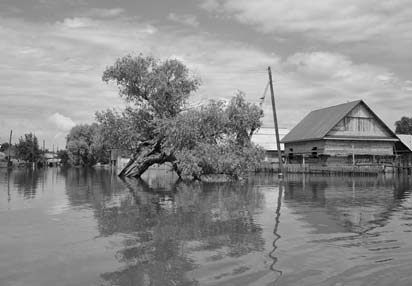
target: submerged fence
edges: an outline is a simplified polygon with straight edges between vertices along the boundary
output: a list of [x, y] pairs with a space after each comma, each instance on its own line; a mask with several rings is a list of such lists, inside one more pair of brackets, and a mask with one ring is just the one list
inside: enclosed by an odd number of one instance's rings
[[[382, 173], [389, 172], [393, 172], [392, 168], [384, 167], [386, 166], [370, 165], [365, 166], [363, 165], [356, 166], [350, 165], [343, 165], [329, 166], [313, 165], [289, 164], [285, 164], [284, 169], [286, 173], [301, 173], [310, 174], [333, 175], [345, 175], [368, 176], [374, 176]], [[254, 170], [257, 172], [276, 173], [279, 171], [279, 167], [277, 163], [264, 162]]]
[[385, 168], [382, 166], [362, 166], [342, 165], [330, 166], [308, 165], [303, 166], [298, 164], [288, 164], [284, 166], [287, 173], [306, 173], [311, 174], [334, 175], [352, 175], [367, 176], [380, 174], [385, 172]]

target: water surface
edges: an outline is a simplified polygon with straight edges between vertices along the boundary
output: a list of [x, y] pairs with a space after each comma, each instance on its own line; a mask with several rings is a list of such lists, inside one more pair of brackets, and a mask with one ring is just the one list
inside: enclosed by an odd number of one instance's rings
[[43, 170], [14, 170], [10, 172], [0, 168], [0, 286], [19, 285], [43, 286], [72, 285], [257, 285], [412, 285], [412, 213], [411, 180], [406, 177], [356, 177], [287, 176], [281, 184], [272, 174], [255, 176], [245, 183], [219, 184], [179, 183], [169, 173], [161, 172], [144, 175], [144, 180], [120, 179], [107, 170], [50, 168]]

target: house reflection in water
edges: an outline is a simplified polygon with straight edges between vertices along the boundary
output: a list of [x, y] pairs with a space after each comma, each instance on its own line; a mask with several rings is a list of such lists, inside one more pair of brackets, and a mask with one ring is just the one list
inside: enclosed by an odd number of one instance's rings
[[400, 205], [405, 194], [409, 188], [410, 184], [408, 178], [380, 177], [328, 177], [297, 175], [295, 176], [288, 176], [285, 183], [285, 197], [284, 202], [287, 207], [291, 209], [297, 214], [302, 214], [301, 220], [307, 223], [312, 229], [312, 233], [333, 233], [344, 232], [363, 233], [380, 226], [384, 226], [390, 217], [393, 210]]

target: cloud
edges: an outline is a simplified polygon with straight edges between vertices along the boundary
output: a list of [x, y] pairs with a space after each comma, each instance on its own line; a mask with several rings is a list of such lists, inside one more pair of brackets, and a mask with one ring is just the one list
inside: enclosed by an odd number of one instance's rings
[[322, 81], [326, 84], [331, 85], [338, 82], [342, 88], [349, 88], [355, 91], [366, 91], [376, 89], [384, 89], [388, 87], [400, 88], [407, 83], [398, 78], [390, 71], [382, 67], [369, 64], [355, 64], [346, 56], [338, 53], [322, 52], [312, 52], [310, 53], [297, 53], [290, 56], [285, 60], [285, 69], [292, 71], [297, 75], [313, 82]]
[[96, 24], [91, 18], [83, 17], [76, 17], [72, 18], [68, 18], [64, 19], [61, 25], [67, 28], [75, 29], [82, 28], [91, 27], [96, 25]]
[[104, 18], [116, 17], [121, 15], [125, 13], [125, 9], [121, 8], [104, 9], [102, 8], [94, 8], [96, 9], [92, 9], [88, 14], [91, 16], [94, 16]]
[[56, 112], [48, 118], [49, 122], [53, 123], [57, 128], [63, 131], [68, 131], [77, 124], [70, 118], [60, 114]]
[[366, 64], [355, 64], [346, 56], [338, 53], [322, 52], [312, 52], [310, 53], [297, 53], [288, 57], [285, 62], [286, 68], [289, 68], [308, 80], [316, 81], [317, 79], [330, 81], [330, 83], [336, 81], [354, 87], [362, 87], [366, 90], [371, 88], [374, 86], [383, 86], [388, 83], [397, 84], [399, 80], [394, 77], [393, 73], [382, 67]]
[[[158, 57], [182, 59], [192, 72], [201, 77], [203, 84], [193, 97], [192, 102], [205, 102], [210, 99], [226, 99], [232, 96], [239, 90], [246, 92], [248, 101], [258, 103], [268, 81], [267, 65], [272, 67], [280, 126], [290, 128], [308, 112], [313, 109], [354, 99], [363, 98], [387, 121], [392, 122], [402, 114], [408, 114], [412, 99], [412, 85], [391, 69], [376, 64], [360, 63], [354, 58], [340, 52], [323, 49], [313, 52], [302, 50], [289, 55], [282, 55], [261, 48], [254, 44], [221, 37], [217, 34], [204, 32], [201, 28], [182, 31], [181, 27], [128, 18], [121, 14], [117, 16], [95, 18], [69, 17], [54, 23], [24, 21], [20, 19], [0, 18], [0, 61], [2, 65], [0, 73], [0, 114], [10, 123], [7, 127], [0, 125], [0, 134], [7, 134], [11, 128], [15, 134], [23, 134], [32, 131], [42, 135], [46, 141], [64, 146], [64, 136], [54, 136], [71, 128], [75, 122], [88, 123], [94, 120], [94, 111], [123, 106], [115, 86], [107, 85], [101, 81], [102, 72], [118, 58], [132, 52]], [[264, 104], [265, 124], [272, 125], [271, 105], [267, 94]]]
[[264, 33], [298, 33], [305, 37], [328, 42], [345, 42], [360, 41], [374, 37], [390, 37], [394, 39], [411, 39], [410, 31], [412, 24], [412, 6], [410, 0], [383, 1], [363, 0], [349, 0], [345, 1], [339, 0], [311, 1], [289, 0], [279, 0], [275, 1], [267, 0], [256, 1], [242, 0], [207, 0], [199, 5], [204, 9], [225, 15], [245, 24], [252, 26]]
[[[411, 83], [407, 80], [404, 80], [387, 68], [370, 64], [359, 64], [355, 63], [348, 57], [338, 53], [323, 52], [296, 53], [285, 59], [282, 63], [282, 73], [287, 74], [290, 81], [289, 86], [283, 90], [281, 89], [279, 93], [290, 97], [299, 98], [299, 102], [284, 102], [287, 109], [293, 109], [293, 105], [298, 106], [297, 110], [302, 109], [298, 105], [315, 106], [318, 108], [351, 100], [364, 99], [387, 122], [393, 122], [398, 119], [400, 109], [402, 109], [401, 114], [408, 114], [406, 108], [399, 107], [398, 102], [403, 102], [403, 104], [412, 104], [412, 90], [407, 90]], [[300, 119], [311, 109], [305, 108], [306, 112], [298, 116]], [[290, 117], [290, 121], [298, 121]]]
[[169, 20], [189, 26], [196, 27], [200, 26], [199, 25], [199, 22], [195, 15], [183, 14], [181, 15], [173, 13], [169, 13], [168, 18]]

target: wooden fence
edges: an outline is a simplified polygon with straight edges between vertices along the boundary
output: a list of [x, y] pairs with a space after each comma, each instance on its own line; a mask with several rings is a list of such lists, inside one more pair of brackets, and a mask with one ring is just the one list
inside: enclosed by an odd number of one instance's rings
[[303, 166], [298, 164], [288, 164], [284, 166], [287, 173], [304, 173], [311, 174], [334, 175], [351, 175], [366, 176], [377, 175], [384, 172], [384, 167], [380, 166], [362, 166], [342, 165], [330, 166], [308, 165]]
[[[389, 171], [384, 166], [372, 165], [361, 165], [357, 166], [347, 165], [325, 166], [317, 165], [285, 164], [284, 167], [286, 173], [302, 173], [309, 174], [332, 175], [344, 175], [367, 176], [373, 176]], [[278, 172], [279, 168], [277, 163], [263, 162], [259, 167], [255, 169], [255, 172], [276, 173]]]
[[279, 166], [277, 162], [262, 162], [254, 171], [257, 173], [278, 173], [279, 171]]

